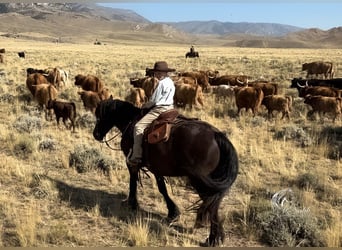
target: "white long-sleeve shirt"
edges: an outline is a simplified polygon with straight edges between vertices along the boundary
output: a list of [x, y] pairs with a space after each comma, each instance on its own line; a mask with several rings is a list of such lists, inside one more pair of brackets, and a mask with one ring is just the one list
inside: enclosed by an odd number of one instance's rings
[[166, 77], [161, 80], [160, 80], [149, 101], [149, 102], [144, 105], [146, 107], [158, 106], [162, 106], [173, 105], [174, 101], [175, 87], [174, 83], [171, 78], [167, 77]]

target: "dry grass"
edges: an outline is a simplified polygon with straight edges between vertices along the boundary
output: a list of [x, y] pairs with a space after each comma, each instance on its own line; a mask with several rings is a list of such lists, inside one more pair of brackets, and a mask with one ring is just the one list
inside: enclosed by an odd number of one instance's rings
[[[92, 116], [85, 111], [73, 85], [73, 77], [78, 74], [95, 74], [103, 80], [115, 98], [122, 98], [126, 95], [130, 76], [142, 76], [146, 67], [152, 67], [156, 60], [166, 60], [170, 66], [179, 70], [202, 69], [214, 69], [224, 73], [244, 73], [255, 79], [263, 77], [279, 84], [281, 94], [297, 95], [296, 91], [288, 88], [291, 78], [305, 75], [301, 71], [301, 63], [313, 60], [331, 60], [337, 64], [337, 77], [341, 75], [341, 50], [269, 49], [257, 49], [222, 47], [198, 47], [201, 56], [200, 60], [185, 60], [184, 55], [188, 48], [181, 45], [119, 43], [102, 46], [46, 43], [0, 38], [1, 43], [6, 45], [6, 63], [0, 67], [6, 74], [0, 78], [0, 97], [10, 94], [14, 97], [13, 101], [1, 101], [0, 118], [0, 225], [1, 229], [0, 246], [198, 246], [208, 235], [208, 228], [192, 231], [195, 215], [185, 209], [199, 197], [185, 186], [183, 179], [171, 179], [168, 185], [169, 192], [182, 211], [180, 221], [172, 227], [168, 227], [160, 221], [167, 215], [166, 207], [153, 179], [143, 176], [141, 185], [138, 189], [138, 197], [142, 211], [136, 216], [121, 204], [128, 191], [129, 178], [122, 152], [111, 150], [94, 140], [92, 136], [93, 123]], [[253, 118], [249, 113], [237, 118], [234, 102], [218, 101], [210, 94], [205, 94], [205, 107], [201, 110], [180, 110], [183, 114], [210, 122], [226, 133], [236, 148], [239, 155], [240, 165], [239, 175], [229, 195], [224, 199], [220, 212], [225, 221], [224, 225], [227, 238], [223, 246], [268, 246], [260, 238], [259, 215], [271, 211], [270, 200], [274, 193], [288, 187], [292, 188], [299, 207], [310, 208], [311, 216], [319, 221], [316, 226], [324, 246], [333, 247], [341, 246], [342, 167], [339, 159], [329, 157], [333, 150], [331, 141], [321, 132], [327, 127], [338, 133], [341, 126], [341, 120], [333, 124], [329, 118], [322, 123], [305, 119], [307, 109], [300, 99], [296, 100], [291, 121], [266, 120], [266, 111]], [[34, 102], [26, 104], [19, 97], [25, 94], [26, 67], [45, 68], [57, 66], [62, 67], [70, 72], [69, 86], [60, 92], [61, 97], [76, 102], [79, 124], [75, 134], [63, 127], [57, 128], [55, 121], [46, 121]], [[80, 174], [70, 164], [70, 157], [82, 144], [95, 150], [97, 156], [114, 160], [108, 174], [92, 167]], [[31, 121], [28, 131], [20, 130], [23, 121]], [[18, 59], [16, 51], [26, 51], [27, 59]], [[81, 126], [81, 119], [88, 121]], [[24, 88], [22, 93], [18, 87]]]

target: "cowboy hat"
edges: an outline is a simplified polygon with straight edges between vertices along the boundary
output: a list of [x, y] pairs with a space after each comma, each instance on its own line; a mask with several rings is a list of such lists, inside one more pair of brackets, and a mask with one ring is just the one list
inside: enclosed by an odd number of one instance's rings
[[169, 68], [168, 69], [168, 65], [167, 62], [163, 61], [159, 61], [154, 64], [154, 68], [152, 69], [151, 70], [155, 72], [157, 71], [162, 72], [171, 72], [175, 71], [175, 69]]

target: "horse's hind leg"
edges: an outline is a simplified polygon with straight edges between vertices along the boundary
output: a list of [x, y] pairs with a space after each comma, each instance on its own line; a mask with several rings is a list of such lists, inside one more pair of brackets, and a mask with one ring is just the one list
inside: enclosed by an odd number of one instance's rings
[[155, 176], [157, 183], [159, 192], [162, 194], [167, 205], [168, 211], [168, 218], [171, 222], [177, 220], [180, 214], [180, 212], [177, 206], [169, 196], [167, 190], [165, 183], [164, 178], [160, 176]]
[[210, 230], [209, 241], [209, 245], [212, 246], [216, 246], [220, 244], [221, 243], [223, 243], [225, 236], [222, 223], [223, 224], [222, 220], [219, 219], [218, 211], [220, 202], [221, 202], [222, 198], [221, 196], [217, 202], [216, 197], [213, 197], [214, 200], [210, 207], [211, 210], [210, 215], [210, 219], [211, 225]]
[[192, 184], [197, 191], [200, 197], [203, 202], [199, 207], [197, 211], [197, 215], [195, 223], [194, 228], [199, 228], [205, 226], [209, 220], [210, 224], [210, 233], [208, 238], [204, 245], [208, 245], [212, 247], [217, 246], [224, 241], [225, 234], [223, 228], [223, 221], [219, 217], [218, 210], [223, 198], [225, 193], [224, 191], [220, 192], [209, 192], [210, 188], [201, 181], [197, 179], [191, 179]]
[[206, 197], [202, 198], [203, 202], [198, 210], [195, 226], [203, 226], [203, 222], [204, 224], [208, 219], [210, 222], [210, 232], [207, 244], [212, 247], [217, 246], [221, 243], [223, 243], [225, 235], [224, 232], [222, 222], [219, 218], [218, 212], [220, 203], [221, 203], [223, 196], [219, 195], [213, 195], [215, 196]]

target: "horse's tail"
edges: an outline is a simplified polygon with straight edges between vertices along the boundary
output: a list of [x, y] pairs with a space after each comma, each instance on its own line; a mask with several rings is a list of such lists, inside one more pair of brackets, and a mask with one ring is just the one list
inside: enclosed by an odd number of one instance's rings
[[223, 242], [224, 238], [224, 234], [222, 226], [222, 221], [218, 217], [218, 209], [223, 198], [236, 179], [238, 172], [238, 156], [234, 147], [227, 137], [221, 132], [215, 130], [215, 138], [220, 150], [220, 157], [219, 162], [215, 170], [208, 176], [196, 176], [199, 180], [193, 182], [194, 186], [197, 190], [203, 202], [199, 207], [193, 206], [194, 209], [197, 209], [197, 216], [195, 226], [195, 228], [200, 227], [205, 224], [207, 220], [211, 221], [211, 229], [216, 228], [215, 230], [218, 230], [217, 235], [212, 235], [208, 238], [210, 243], [221, 241]]
[[227, 137], [221, 132], [217, 131], [215, 134], [215, 139], [220, 149], [220, 159], [217, 168], [209, 175], [212, 179], [213, 183], [216, 187], [217, 191], [221, 192], [222, 191], [227, 191], [235, 181], [238, 173], [238, 156], [236, 151], [234, 147]]
[[220, 157], [219, 162], [216, 168], [209, 176], [205, 176], [194, 174], [195, 179], [199, 180], [200, 186], [193, 183], [202, 198], [207, 197], [216, 196], [218, 193], [222, 196], [227, 192], [236, 179], [238, 172], [238, 156], [236, 151], [233, 145], [223, 133], [215, 130], [215, 139], [219, 147], [220, 151]]

